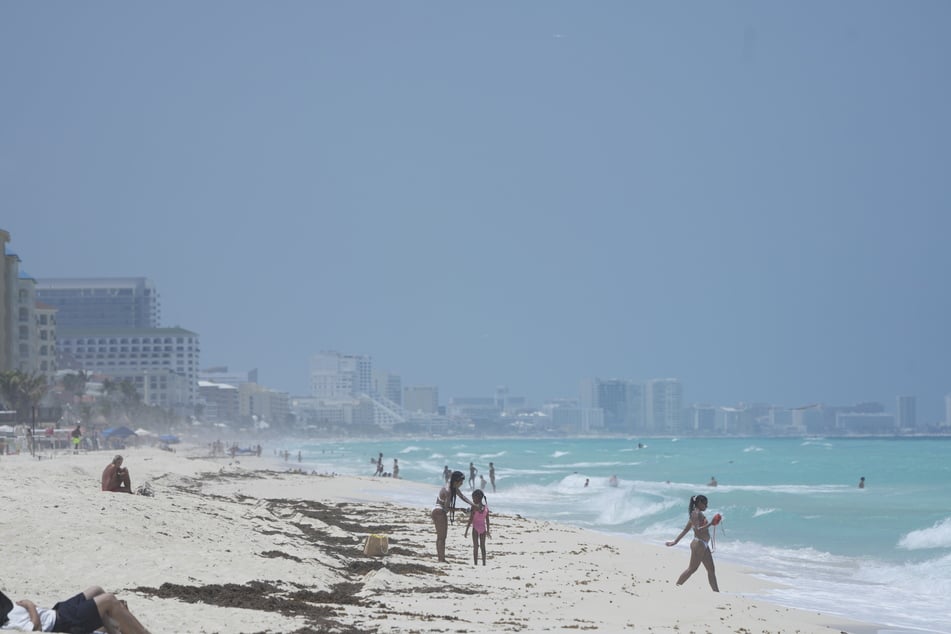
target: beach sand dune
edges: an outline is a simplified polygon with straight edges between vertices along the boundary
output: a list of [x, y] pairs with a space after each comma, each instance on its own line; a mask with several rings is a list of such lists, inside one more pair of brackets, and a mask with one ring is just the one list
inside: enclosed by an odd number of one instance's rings
[[[505, 511], [493, 516], [487, 566], [473, 566], [471, 540], [463, 536], [466, 514], [459, 512], [448, 536], [449, 564], [437, 564], [429, 509], [436, 487], [393, 479], [311, 475], [259, 469], [264, 463], [254, 457], [236, 461], [200, 457], [201, 450], [133, 449], [123, 453], [135, 487], [148, 482], [154, 496], [100, 493], [99, 475], [112, 456], [104, 452], [75, 455], [66, 453], [37, 461], [25, 455], [0, 457], [3, 557], [0, 586], [12, 599], [29, 598], [46, 607], [93, 584], [117, 593], [153, 633], [470, 632], [636, 631], [641, 632], [861, 632], [870, 627], [828, 615], [793, 610], [741, 596], [762, 589], [762, 583], [742, 570], [719, 564], [720, 586], [730, 592], [712, 593], [701, 570], [681, 588], [673, 584], [689, 558], [686, 549], [647, 545], [555, 523], [533, 521]], [[373, 533], [388, 535], [389, 554], [378, 558], [363, 556], [364, 540]], [[418, 507], [390, 504], [392, 486], [419, 499]]]

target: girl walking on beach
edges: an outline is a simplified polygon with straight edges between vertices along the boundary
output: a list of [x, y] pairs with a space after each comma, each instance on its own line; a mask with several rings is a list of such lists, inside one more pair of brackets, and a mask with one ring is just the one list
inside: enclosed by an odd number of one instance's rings
[[482, 561], [483, 565], [486, 565], [486, 538], [491, 536], [490, 530], [489, 511], [486, 497], [481, 489], [476, 489], [472, 494], [473, 504], [469, 514], [469, 520], [466, 528], [465, 535], [467, 536], [470, 525], [473, 530], [473, 552], [474, 564], [478, 566], [478, 558], [481, 547]]
[[677, 581], [677, 585], [682, 585], [699, 567], [702, 563], [706, 569], [710, 586], [715, 592], [719, 592], [714, 563], [710, 546], [710, 533], [709, 528], [712, 523], [707, 521], [703, 513], [707, 509], [708, 501], [706, 496], [702, 495], [691, 496], [688, 509], [689, 517], [687, 524], [675, 540], [666, 542], [667, 547], [675, 546], [692, 527], [695, 535], [690, 545], [691, 553], [690, 562], [687, 569], [681, 574]]
[[471, 506], [472, 502], [463, 494], [460, 488], [465, 482], [465, 475], [460, 471], [452, 471], [448, 483], [439, 490], [431, 516], [436, 529], [436, 545], [438, 562], [445, 562], [445, 547], [449, 523], [454, 514], [456, 497], [460, 498]]

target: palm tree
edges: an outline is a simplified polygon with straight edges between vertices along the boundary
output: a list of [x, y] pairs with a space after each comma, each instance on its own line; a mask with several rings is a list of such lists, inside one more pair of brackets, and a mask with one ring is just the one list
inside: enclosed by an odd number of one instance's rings
[[77, 372], [65, 374], [62, 379], [63, 389], [72, 396], [76, 397], [80, 402], [84, 393], [85, 393], [86, 385], [89, 379], [89, 374], [81, 370]]
[[39, 403], [46, 394], [49, 388], [48, 380], [44, 374], [40, 373], [27, 374], [18, 370], [0, 372], [0, 394], [3, 398], [7, 406], [17, 411], [17, 421], [22, 422], [28, 422], [33, 408]]

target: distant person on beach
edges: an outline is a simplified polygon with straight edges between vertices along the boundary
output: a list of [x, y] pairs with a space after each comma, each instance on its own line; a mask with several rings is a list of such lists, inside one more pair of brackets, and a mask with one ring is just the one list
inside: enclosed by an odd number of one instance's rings
[[619, 483], [618, 479], [616, 475], [612, 475], [609, 479], [608, 484], [609, 482], [609, 486], [614, 487], [618, 487]]
[[384, 470], [383, 463], [383, 454], [381, 451], [378, 456], [376, 467], [376, 471], [374, 475], [379, 476], [383, 475]]
[[449, 483], [451, 475], [451, 471], [448, 466], [449, 465], [445, 465], [443, 472], [443, 478], [445, 483]]
[[471, 508], [465, 534], [467, 537], [470, 526], [473, 530], [473, 551], [474, 565], [478, 565], [479, 553], [481, 548], [482, 560], [483, 565], [486, 565], [486, 538], [491, 537], [489, 515], [489, 508], [484, 494], [481, 489], [476, 489], [472, 494], [473, 503]]
[[473, 462], [470, 462], [469, 469], [469, 480], [470, 490], [475, 488], [475, 477], [478, 470], [475, 466]]
[[715, 477], [716, 476], [711, 476], [710, 481], [706, 484], [709, 486], [714, 487], [718, 486], [718, 483]]
[[493, 492], [496, 492], [495, 469], [494, 464], [495, 463], [491, 462], [489, 464], [489, 477]]
[[865, 488], [865, 476], [861, 476], [858, 484], [858, 488], [863, 489]]
[[399, 476], [399, 470], [398, 459], [394, 459], [393, 464], [392, 478], [398, 478]]
[[486, 487], [487, 483], [485, 479], [484, 475], [480, 474], [479, 476], [480, 480], [480, 488], [484, 490]]
[[[711, 523], [707, 521], [703, 513], [707, 508], [708, 502], [706, 495], [697, 495], [691, 497], [688, 509], [689, 518], [683, 530], [675, 540], [666, 542], [667, 547], [675, 546], [692, 528], [694, 532], [694, 537], [690, 544], [691, 556], [688, 567], [680, 576], [677, 581], [677, 586], [681, 585], [703, 564], [707, 571], [709, 584], [715, 592], [719, 592], [710, 542], [710, 533], [709, 528]], [[719, 518], [714, 517], [714, 522]]]
[[71, 433], [74, 454], [78, 454], [82, 435], [80, 425], [81, 424], [77, 424], [75, 428]]
[[101, 587], [93, 586], [72, 597], [57, 603], [51, 608], [40, 608], [30, 599], [21, 599], [14, 604], [0, 592], [0, 625], [4, 629], [13, 629], [23, 631], [64, 632], [90, 634], [102, 628], [112, 634], [150, 634], [147, 630], [128, 609], [124, 601], [117, 599], [114, 594], [105, 592]]
[[122, 466], [123, 458], [121, 455], [116, 455], [110, 464], [106, 466], [102, 474], [101, 481], [102, 491], [130, 493], [133, 493], [128, 469]]
[[461, 487], [465, 482], [465, 475], [460, 471], [453, 471], [450, 476], [448, 484], [440, 489], [431, 516], [436, 529], [436, 545], [438, 562], [446, 562], [445, 555], [445, 547], [449, 522], [453, 520], [456, 498], [458, 497], [471, 506], [472, 502], [462, 493]]
[[590, 479], [588, 478], [587, 477], [584, 484], [584, 488], [587, 488], [589, 485]]

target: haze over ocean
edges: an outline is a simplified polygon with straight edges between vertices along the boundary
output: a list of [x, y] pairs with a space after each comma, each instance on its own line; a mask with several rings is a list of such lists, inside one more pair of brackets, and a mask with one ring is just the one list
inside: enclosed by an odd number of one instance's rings
[[[879, 439], [687, 439], [665, 438], [635, 439], [437, 439], [338, 442], [288, 441], [289, 467], [357, 475], [372, 475], [374, 468], [369, 461], [382, 451], [387, 472], [398, 458], [401, 478], [440, 485], [444, 466], [467, 472], [471, 461], [488, 480], [488, 462], [495, 462], [498, 491], [486, 490], [492, 511], [568, 523], [662, 545], [684, 526], [690, 496], [701, 492], [710, 498], [710, 514], [720, 512], [725, 518], [717, 535], [715, 559], [743, 564], [786, 587], [768, 593], [767, 599], [789, 606], [845, 616], [905, 631], [951, 632], [946, 600], [951, 588], [951, 470], [948, 460], [951, 438]], [[396, 496], [396, 501], [426, 508], [433, 500]], [[607, 485], [611, 474], [619, 477], [617, 489]], [[706, 486], [711, 476], [717, 476], [718, 487]], [[866, 489], [856, 487], [861, 476], [867, 479]], [[687, 583], [705, 583], [701, 574]], [[298, 448], [302, 453], [302, 464], [295, 461]]]

